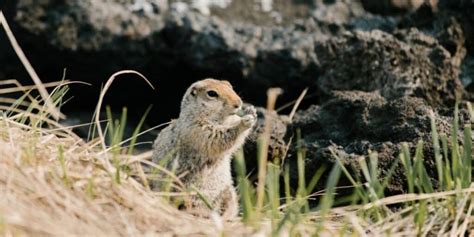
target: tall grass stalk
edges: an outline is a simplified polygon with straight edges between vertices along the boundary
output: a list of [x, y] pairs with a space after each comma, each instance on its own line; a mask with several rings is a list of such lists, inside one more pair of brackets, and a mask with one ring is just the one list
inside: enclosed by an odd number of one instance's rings
[[282, 93], [282, 90], [278, 88], [272, 88], [267, 91], [267, 108], [265, 118], [265, 122], [264, 131], [259, 140], [258, 145], [258, 174], [257, 197], [257, 214], [261, 213], [264, 203], [264, 189], [266, 181], [266, 174], [268, 154], [268, 147], [272, 125], [271, 117], [270, 112], [274, 111], [276, 100], [278, 95]]

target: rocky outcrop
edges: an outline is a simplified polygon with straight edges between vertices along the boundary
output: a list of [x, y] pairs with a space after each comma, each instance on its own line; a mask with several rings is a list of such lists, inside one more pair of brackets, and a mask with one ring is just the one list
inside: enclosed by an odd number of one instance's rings
[[[180, 79], [185, 84], [200, 77], [211, 76], [229, 79], [240, 87], [245, 97], [254, 102], [263, 102], [265, 95], [261, 90], [273, 86], [282, 87], [287, 93], [283, 96], [287, 100], [294, 98], [305, 87], [317, 89], [329, 95], [332, 90], [353, 89], [368, 91], [380, 91], [383, 96], [389, 98], [410, 95], [426, 98], [430, 104], [452, 103], [462, 90], [456, 79], [459, 73], [459, 64], [464, 55], [455, 54], [458, 44], [452, 52], [446, 53], [446, 45], [414, 29], [399, 35], [408, 34], [410, 39], [399, 37], [377, 30], [394, 31], [395, 22], [389, 18], [382, 18], [368, 14], [357, 4], [338, 1], [332, 4], [318, 6], [312, 17], [286, 27], [265, 27], [226, 22], [217, 18], [205, 16], [190, 10], [168, 9], [151, 1], [145, 1], [140, 4], [117, 1], [110, 2], [86, 1], [45, 1], [35, 2], [20, 0], [16, 5], [15, 23], [28, 48], [33, 47], [32, 42], [42, 47], [31, 52], [49, 52], [48, 62], [37, 63], [41, 69], [41, 65], [56, 63], [65, 68], [82, 68], [73, 76], [97, 84], [102, 81], [95, 76], [91, 76], [92, 72], [105, 75], [124, 68], [134, 68], [156, 77], [151, 79], [165, 94], [174, 84], [166, 78], [173, 78], [172, 71], [180, 70], [186, 72], [178, 76], [194, 78]], [[88, 67], [96, 69], [92, 71], [81, 70]]]
[[[269, 144], [269, 161], [289, 162], [292, 182], [297, 183], [297, 174], [296, 153], [304, 152], [306, 180], [310, 180], [316, 171], [323, 167], [328, 171], [337, 163], [336, 155], [345, 164], [351, 175], [361, 177], [359, 162], [361, 156], [367, 157], [370, 152], [377, 152], [380, 177], [386, 177], [394, 165], [394, 172], [387, 188], [388, 194], [403, 193], [406, 189], [406, 182], [403, 167], [398, 159], [404, 142], [413, 153], [419, 141], [423, 141], [425, 164], [431, 177], [436, 177], [431, 135], [431, 126], [430, 113], [434, 112], [438, 133], [451, 134], [452, 110], [433, 111], [432, 107], [422, 98], [406, 96], [388, 100], [376, 92], [350, 91], [339, 91], [334, 93], [331, 99], [319, 105], [312, 105], [307, 109], [299, 111], [290, 123], [287, 116], [278, 116], [274, 113], [271, 114], [272, 128], [271, 138]], [[245, 151], [249, 168], [256, 167], [258, 162], [254, 158], [257, 151], [256, 143], [263, 130], [265, 120], [263, 109], [259, 109], [259, 123], [256, 130], [249, 138]], [[350, 184], [349, 179], [343, 175], [339, 184]], [[461, 123], [465, 122], [466, 114], [461, 114]], [[325, 183], [320, 181], [318, 188], [324, 188]], [[282, 160], [282, 154], [287, 156]], [[292, 144], [287, 145], [290, 139]]]
[[[381, 177], [385, 176], [397, 160], [400, 152], [402, 143], [406, 143], [413, 151], [420, 140], [424, 142], [425, 164], [431, 175], [435, 177], [431, 135], [430, 111], [433, 109], [421, 98], [409, 97], [404, 97], [392, 100], [387, 100], [374, 92], [346, 91], [336, 93], [333, 99], [319, 106], [313, 106], [297, 114], [291, 126], [293, 130], [299, 129], [301, 133], [301, 140], [302, 148], [291, 146], [289, 154], [289, 161], [298, 149], [304, 149], [306, 153], [306, 169], [314, 171], [323, 166], [331, 167], [336, 163], [335, 154], [346, 164], [353, 175], [361, 175], [357, 160], [361, 156], [367, 156], [369, 151], [377, 152]], [[396, 169], [387, 191], [391, 193], [402, 193], [406, 185], [403, 167], [399, 164]], [[451, 118], [437, 114], [436, 119], [438, 132], [450, 135], [451, 127]], [[344, 176], [342, 182], [348, 183]]]
[[458, 78], [460, 71], [460, 59], [454, 57], [433, 38], [413, 29], [393, 35], [379, 31], [364, 32], [356, 31], [337, 38], [331, 39], [317, 46], [315, 50], [318, 54], [320, 73], [317, 86], [325, 93], [329, 95], [334, 91], [341, 90], [359, 90], [368, 92], [376, 91], [389, 100], [406, 96], [411, 96], [423, 98], [430, 104], [435, 105], [443, 104], [452, 105], [462, 94], [462, 86]]

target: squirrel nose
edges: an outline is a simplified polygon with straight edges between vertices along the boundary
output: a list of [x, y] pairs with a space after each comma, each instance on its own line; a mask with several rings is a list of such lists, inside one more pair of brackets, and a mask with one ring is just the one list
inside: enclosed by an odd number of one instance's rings
[[236, 110], [241, 108], [242, 106], [242, 102], [240, 101], [236, 103], [235, 102], [233, 106]]

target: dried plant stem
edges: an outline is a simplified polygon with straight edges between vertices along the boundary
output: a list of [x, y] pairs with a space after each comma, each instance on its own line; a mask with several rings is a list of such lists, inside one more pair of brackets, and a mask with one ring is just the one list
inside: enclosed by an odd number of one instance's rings
[[266, 176], [266, 170], [268, 155], [268, 146], [272, 127], [271, 114], [274, 110], [277, 98], [283, 91], [279, 88], [272, 88], [267, 91], [267, 108], [265, 116], [265, 122], [264, 131], [260, 138], [260, 143], [261, 141], [259, 152], [259, 165], [257, 193], [257, 215], [261, 211], [263, 206], [264, 200], [264, 191]]
[[304, 89], [296, 101], [289, 116], [289, 119], [291, 122], [300, 104], [304, 98], [307, 93], [308, 89], [307, 87], [306, 89]]
[[123, 70], [113, 74], [108, 80], [100, 94], [98, 102], [96, 107], [95, 114], [95, 124], [97, 127], [98, 135], [102, 145], [102, 147], [105, 151], [106, 147], [105, 143], [105, 139], [100, 123], [100, 113], [102, 105], [103, 100], [108, 90], [111, 86], [114, 81], [117, 77], [117, 76], [127, 74], [135, 74], [137, 75], [146, 81], [149, 86], [154, 89], [153, 85], [151, 84], [145, 76], [138, 72], [133, 70]]

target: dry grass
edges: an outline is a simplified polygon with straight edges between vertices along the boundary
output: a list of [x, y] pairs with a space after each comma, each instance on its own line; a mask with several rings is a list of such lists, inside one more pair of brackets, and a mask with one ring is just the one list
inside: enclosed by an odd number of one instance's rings
[[[244, 233], [251, 231], [246, 228], [231, 228], [242, 225], [235, 223], [224, 223], [217, 218], [213, 220], [194, 217], [178, 210], [162, 201], [162, 194], [150, 191], [130, 176], [124, 176], [118, 185], [112, 177], [116, 170], [110, 166], [104, 166], [105, 161], [111, 159], [111, 153], [100, 154], [100, 147], [87, 144], [79, 138], [70, 135], [70, 128], [49, 124], [47, 129], [41, 129], [20, 123], [4, 115], [0, 120], [0, 192], [2, 196], [0, 203], [0, 232], [7, 236], [20, 234], [35, 235], [108, 235], [117, 236], [121, 235], [172, 234], [177, 233], [185, 235], [192, 234], [212, 235], [224, 231], [223, 227]], [[120, 161], [135, 160], [130, 166], [135, 167], [140, 163], [133, 157], [121, 155]], [[137, 175], [137, 168], [130, 175]]]

